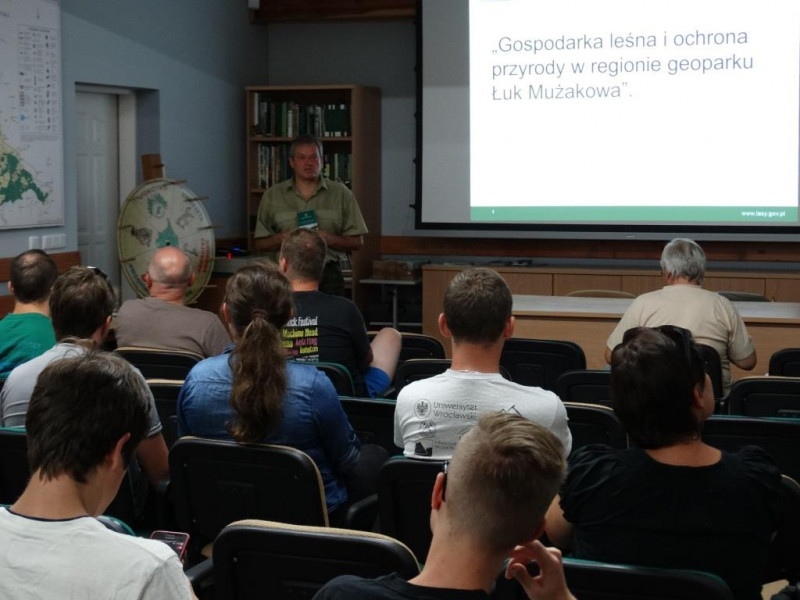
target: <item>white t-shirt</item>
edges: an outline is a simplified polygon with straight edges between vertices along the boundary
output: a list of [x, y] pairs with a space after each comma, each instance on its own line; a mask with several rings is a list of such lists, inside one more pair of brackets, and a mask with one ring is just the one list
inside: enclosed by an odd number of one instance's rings
[[740, 315], [728, 299], [716, 293], [691, 284], [667, 285], [660, 290], [640, 295], [633, 301], [608, 339], [607, 347], [612, 350], [621, 342], [625, 331], [638, 326], [653, 327], [664, 325], [674, 325], [690, 330], [696, 342], [713, 347], [719, 353], [722, 369], [724, 393], [728, 393], [731, 381], [730, 372], [730, 359], [738, 361], [748, 357], [756, 350]]
[[555, 394], [537, 387], [523, 386], [507, 380], [498, 373], [463, 372], [449, 369], [445, 373], [409, 384], [400, 391], [395, 409], [394, 436], [395, 444], [404, 448], [404, 455], [415, 458], [449, 460], [458, 441], [475, 424], [482, 414], [495, 411], [515, 413], [548, 429], [560, 439], [565, 449], [564, 456], [570, 453], [572, 441], [565, 406]]
[[109, 530], [94, 518], [86, 517], [61, 521], [47, 521], [18, 516], [3, 508], [0, 511], [0, 598], [19, 600], [60, 600], [64, 599], [103, 600], [117, 599], [144, 600], [191, 599], [190, 588], [177, 555], [163, 542], [123, 535]]

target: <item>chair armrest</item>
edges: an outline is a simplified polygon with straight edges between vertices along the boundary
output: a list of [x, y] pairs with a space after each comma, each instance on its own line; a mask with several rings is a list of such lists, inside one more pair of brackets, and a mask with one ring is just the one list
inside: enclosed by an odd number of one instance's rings
[[366, 531], [374, 531], [378, 513], [378, 499], [377, 494], [372, 494], [352, 504], [347, 510], [344, 520], [344, 525], [346, 528]]
[[191, 585], [194, 592], [198, 599], [208, 598], [213, 590], [213, 559], [209, 558], [186, 570], [185, 574]]

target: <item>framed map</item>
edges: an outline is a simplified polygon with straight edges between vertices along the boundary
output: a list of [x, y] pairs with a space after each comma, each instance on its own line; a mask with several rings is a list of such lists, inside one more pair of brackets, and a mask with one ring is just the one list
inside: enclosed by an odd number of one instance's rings
[[58, 0], [3, 0], [0, 4], [0, 229], [64, 225], [63, 156], [60, 38], [60, 8]]

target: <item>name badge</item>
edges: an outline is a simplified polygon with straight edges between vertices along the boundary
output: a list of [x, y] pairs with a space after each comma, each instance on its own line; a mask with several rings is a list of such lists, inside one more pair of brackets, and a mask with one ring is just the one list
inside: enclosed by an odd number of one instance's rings
[[317, 217], [314, 210], [308, 210], [308, 211], [297, 212], [297, 218], [298, 228], [312, 229], [318, 227]]

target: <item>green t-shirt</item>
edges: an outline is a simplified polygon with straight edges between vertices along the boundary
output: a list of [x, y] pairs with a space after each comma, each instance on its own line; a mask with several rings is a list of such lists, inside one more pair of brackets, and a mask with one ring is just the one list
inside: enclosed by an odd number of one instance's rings
[[15, 367], [40, 355], [54, 346], [56, 341], [50, 318], [39, 313], [24, 313], [22, 314], [9, 314], [0, 321], [0, 379], [4, 380]]

